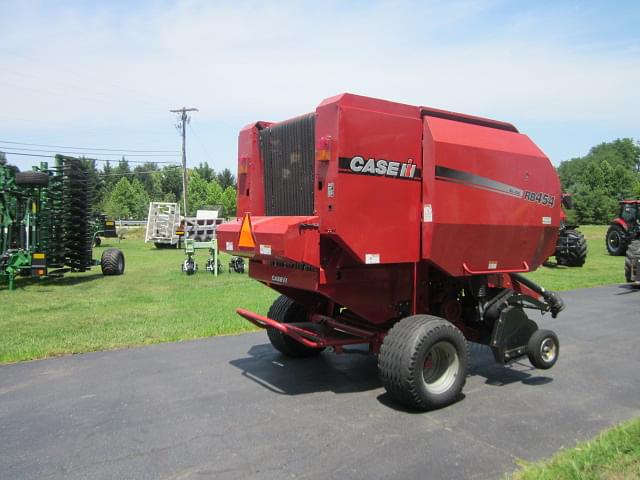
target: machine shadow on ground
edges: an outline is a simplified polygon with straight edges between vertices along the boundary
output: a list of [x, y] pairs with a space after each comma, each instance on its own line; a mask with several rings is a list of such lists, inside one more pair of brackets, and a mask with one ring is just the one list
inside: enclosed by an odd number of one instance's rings
[[[378, 377], [377, 358], [368, 354], [366, 349], [356, 347], [348, 349], [348, 353], [337, 355], [330, 353], [323, 353], [315, 357], [298, 359], [286, 357], [275, 351], [270, 344], [262, 344], [251, 347], [248, 352], [248, 357], [233, 360], [229, 363], [240, 370], [244, 377], [275, 393], [285, 395], [298, 395], [330, 391], [336, 393], [353, 393], [373, 390], [383, 387]], [[526, 358], [505, 366], [496, 363], [490, 349], [485, 346], [470, 343], [470, 363], [468, 373], [469, 377], [479, 376], [485, 379], [485, 384], [491, 386], [503, 386], [519, 382], [528, 385], [542, 385], [552, 382], [552, 378], [538, 375], [539, 371], [532, 367]], [[384, 404], [394, 402], [383, 393], [378, 399]]]
[[54, 276], [40, 280], [36, 280], [29, 278], [17, 278], [14, 286], [14, 290], [21, 290], [27, 287], [37, 286], [39, 288], [38, 293], [44, 293], [51, 292], [54, 288], [70, 286], [82, 284], [103, 278], [105, 276], [100, 272], [96, 272], [91, 274], [79, 275], [73, 273], [67, 274], [64, 276]]
[[624, 295], [636, 293], [636, 294], [640, 295], [640, 287], [639, 285], [629, 284], [622, 284], [618, 286], [618, 287], [621, 291], [615, 294], [618, 295]]
[[552, 382], [553, 378], [538, 374], [543, 371], [531, 366], [526, 356], [507, 365], [503, 365], [496, 363], [490, 348], [484, 345], [469, 343], [470, 357], [469, 376], [476, 376], [485, 378], [485, 384], [493, 386], [504, 386], [519, 382], [528, 385], [542, 385]]
[[349, 349], [349, 353], [338, 355], [324, 352], [316, 357], [304, 358], [290, 358], [280, 354], [269, 344], [251, 346], [247, 357], [230, 361], [230, 364], [242, 371], [242, 375], [273, 392], [286, 395], [296, 395], [331, 391], [335, 393], [353, 393], [372, 390], [381, 386], [377, 373], [377, 365], [376, 358], [359, 349]]

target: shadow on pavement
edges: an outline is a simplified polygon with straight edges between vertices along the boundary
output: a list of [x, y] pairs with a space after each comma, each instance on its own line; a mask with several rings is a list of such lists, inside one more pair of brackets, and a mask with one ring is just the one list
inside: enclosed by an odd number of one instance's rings
[[528, 385], [544, 385], [554, 380], [550, 377], [535, 375], [543, 371], [536, 369], [530, 365], [526, 357], [507, 365], [501, 365], [496, 363], [489, 347], [482, 345], [470, 343], [471, 359], [469, 371], [469, 376], [477, 376], [485, 378], [485, 384], [495, 386], [503, 386], [519, 382]]
[[[325, 352], [316, 357], [295, 359], [284, 356], [274, 350], [270, 343], [250, 347], [247, 357], [228, 362], [240, 370], [246, 378], [275, 393], [286, 395], [295, 395], [331, 391], [335, 393], [350, 393], [367, 391], [383, 387], [378, 379], [377, 357], [367, 354], [366, 348], [350, 348], [348, 353], [337, 355]], [[486, 378], [485, 384], [492, 386], [503, 386], [519, 382], [528, 385], [543, 385], [551, 382], [553, 378], [537, 375], [540, 371], [532, 368], [526, 359], [505, 366], [496, 364], [489, 348], [475, 344], [470, 344], [471, 358], [468, 375]], [[379, 400], [383, 403], [394, 403], [386, 394], [380, 395]]]
[[640, 285], [636, 284], [622, 284], [617, 287], [622, 290], [624, 290], [615, 294], [617, 295], [625, 295], [633, 293], [639, 293], [640, 291]]
[[377, 373], [377, 362], [374, 356], [363, 354], [363, 351], [355, 348], [348, 353], [337, 355], [329, 353], [323, 353], [315, 357], [305, 358], [289, 358], [274, 350], [270, 344], [252, 346], [248, 352], [249, 357], [233, 360], [228, 363], [242, 371], [243, 376], [276, 393], [287, 395], [295, 395], [328, 391], [336, 393], [351, 393], [372, 390], [381, 386]]

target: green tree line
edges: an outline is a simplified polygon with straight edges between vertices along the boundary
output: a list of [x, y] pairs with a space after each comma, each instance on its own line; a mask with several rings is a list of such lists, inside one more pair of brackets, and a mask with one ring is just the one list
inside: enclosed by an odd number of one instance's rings
[[573, 212], [567, 212], [570, 219], [580, 224], [607, 224], [615, 217], [619, 209], [618, 204], [619, 200], [640, 198], [640, 144], [629, 138], [622, 138], [612, 142], [602, 143], [590, 149], [587, 155], [564, 161], [558, 167], [558, 172], [564, 192], [572, 194], [574, 208]]
[[[161, 168], [155, 163], [144, 163], [131, 168], [127, 160], [124, 158], [114, 164], [107, 162], [99, 170], [94, 160], [87, 159], [94, 188], [94, 197], [97, 210], [117, 219], [126, 218], [144, 219], [147, 215], [150, 202], [182, 202], [182, 169], [175, 166], [166, 166]], [[188, 170], [188, 216], [195, 216], [197, 210], [207, 206], [222, 205], [226, 216], [234, 216], [236, 211], [236, 179], [228, 168], [216, 173], [206, 162]]]

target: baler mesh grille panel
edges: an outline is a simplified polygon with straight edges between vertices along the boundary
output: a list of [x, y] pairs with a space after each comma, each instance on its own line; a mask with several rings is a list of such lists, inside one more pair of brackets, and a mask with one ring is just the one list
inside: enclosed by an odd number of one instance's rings
[[315, 136], [315, 114], [309, 114], [277, 124], [260, 131], [260, 150], [264, 165], [265, 209], [267, 215], [313, 215]]

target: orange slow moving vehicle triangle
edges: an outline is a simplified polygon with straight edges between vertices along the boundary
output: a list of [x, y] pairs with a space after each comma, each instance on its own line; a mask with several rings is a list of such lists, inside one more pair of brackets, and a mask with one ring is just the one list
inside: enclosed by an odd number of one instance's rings
[[244, 217], [241, 225], [239, 238], [238, 243], [238, 247], [251, 248], [255, 248], [256, 244], [253, 235], [250, 216], [247, 212]]

